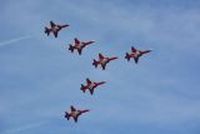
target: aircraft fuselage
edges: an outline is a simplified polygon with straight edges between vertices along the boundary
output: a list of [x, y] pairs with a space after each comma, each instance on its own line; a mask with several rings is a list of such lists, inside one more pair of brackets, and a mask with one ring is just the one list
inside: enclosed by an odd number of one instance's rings
[[75, 48], [81, 50], [83, 48], [84, 44], [82, 43], [78, 44], [75, 44]]
[[90, 90], [94, 89], [95, 85], [95, 83], [93, 81], [88, 87], [89, 91]]
[[109, 59], [107, 58], [103, 58], [105, 59], [100, 60], [100, 64], [104, 65], [108, 63], [109, 61]]
[[52, 31], [55, 32], [57, 32], [61, 29], [57, 26], [53, 26], [55, 27], [52, 27]]
[[72, 118], [73, 117], [77, 117], [79, 113], [78, 111], [74, 111], [72, 112], [71, 113]]
[[130, 54], [130, 56], [134, 58], [140, 57], [141, 56], [141, 52], [139, 51], [137, 51]]

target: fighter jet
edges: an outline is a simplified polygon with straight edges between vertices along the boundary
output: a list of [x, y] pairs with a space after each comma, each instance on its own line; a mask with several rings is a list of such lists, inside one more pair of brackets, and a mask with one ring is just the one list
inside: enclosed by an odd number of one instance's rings
[[89, 90], [91, 95], [93, 95], [95, 88], [96, 88], [101, 85], [107, 83], [105, 81], [99, 82], [94, 82], [92, 81], [88, 78], [86, 79], [87, 85], [85, 85], [81, 84], [81, 86], [80, 90], [82, 90], [85, 94], [86, 90]]
[[131, 58], [134, 58], [135, 63], [137, 64], [139, 60], [139, 58], [145, 54], [146, 54], [152, 51], [153, 50], [139, 50], [133, 47], [131, 47], [131, 52], [129, 55], [128, 51], [125, 56], [125, 59], [127, 59], [127, 61], [130, 61]]
[[105, 70], [107, 63], [108, 63], [113, 60], [118, 59], [118, 57], [109, 57], [103, 56], [100, 52], [99, 55], [99, 60], [98, 61], [94, 59], [93, 60], [92, 66], [93, 65], [94, 65], [96, 69], [97, 68], [99, 64], [100, 66], [101, 64], [102, 70]]
[[57, 38], [58, 34], [59, 31], [64, 28], [70, 26], [68, 24], [64, 25], [60, 25], [56, 24], [52, 21], [50, 21], [50, 28], [46, 27], [45, 28], [45, 32], [44, 30], [45, 34], [47, 34], [48, 37], [51, 32], [54, 34], [55, 38]]
[[79, 39], [75, 38], [74, 39], [74, 45], [70, 44], [69, 45], [69, 49], [67, 50], [70, 50], [73, 54], [75, 48], [78, 52], [80, 56], [82, 53], [83, 48], [84, 48], [89, 45], [95, 42], [96, 41], [80, 41]]
[[70, 107], [71, 111], [70, 113], [66, 111], [65, 113], [65, 117], [68, 121], [71, 117], [73, 118], [75, 122], [78, 122], [78, 119], [80, 115], [84, 113], [89, 112], [89, 110], [88, 109], [82, 110], [78, 110], [75, 108], [73, 108], [75, 107], [71, 105]]

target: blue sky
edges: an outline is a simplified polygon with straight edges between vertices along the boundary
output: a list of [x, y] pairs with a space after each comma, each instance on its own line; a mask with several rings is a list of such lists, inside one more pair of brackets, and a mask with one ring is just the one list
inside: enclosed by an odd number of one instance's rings
[[[152, 134], [200, 134], [200, 89], [199, 77], [200, 59], [200, 37], [200, 1], [194, 0], [162, 0], [158, 1], [148, 0], [117, 0], [113, 1], [91, 0], [56, 0], [31, 0], [1, 0], [0, 5], [0, 28], [2, 32], [0, 40], [0, 134], [61, 134], [65, 133], [70, 134], [86, 134], [91, 133], [96, 134], [109, 133], [119, 134], [123, 133]], [[76, 54], [72, 54], [63, 47], [72, 42], [75, 36], [83, 40], [96, 40], [95, 45], [89, 47], [84, 51], [82, 57]], [[91, 65], [92, 59], [96, 57], [99, 52], [109, 55], [118, 55], [120, 59], [108, 65], [107, 71], [103, 71], [96, 69]], [[133, 61], [129, 63], [124, 60], [124, 55], [126, 51], [130, 51], [131, 45], [141, 49], [153, 49], [152, 53], [142, 58], [139, 64], [135, 65]], [[90, 108], [91, 112], [81, 117], [77, 125], [72, 121], [69, 122], [64, 119], [64, 112], [72, 104], [80, 108]], [[93, 97], [88, 94], [84, 94], [79, 90], [80, 84], [85, 82], [86, 76], [96, 81], [107, 80], [107, 85], [97, 89]], [[70, 24], [69, 29], [63, 30], [57, 39], [51, 37], [46, 37], [43, 32], [44, 26], [48, 24], [50, 20], [63, 24], [66, 23]]]

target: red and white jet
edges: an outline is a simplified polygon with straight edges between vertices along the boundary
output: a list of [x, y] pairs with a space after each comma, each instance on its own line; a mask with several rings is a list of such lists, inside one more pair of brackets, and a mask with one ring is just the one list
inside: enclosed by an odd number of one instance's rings
[[71, 117], [73, 118], [75, 122], [77, 122], [80, 115], [82, 114], [90, 111], [89, 109], [82, 110], [78, 110], [75, 108], [73, 108], [75, 107], [71, 105], [70, 107], [71, 111], [70, 113], [66, 111], [65, 114], [65, 119], [66, 117], [68, 121]]
[[118, 57], [109, 57], [103, 56], [100, 52], [99, 55], [99, 60], [98, 61], [94, 59], [93, 58], [93, 63], [92, 63], [95, 67], [96, 68], [99, 66], [97, 65], [101, 65], [103, 71], [104, 70], [105, 70], [107, 63], [109, 63], [111, 61], [118, 59]]
[[130, 61], [131, 58], [134, 58], [135, 63], [137, 64], [139, 60], [139, 58], [145, 54], [149, 53], [153, 50], [139, 50], [133, 47], [131, 47], [131, 53], [129, 53], [127, 52], [125, 56], [125, 59], [127, 59], [127, 61]]
[[95, 88], [96, 88], [101, 85], [107, 83], [105, 81], [99, 82], [94, 82], [92, 81], [88, 78], [86, 79], [87, 85], [85, 85], [81, 84], [81, 88], [80, 88], [85, 94], [86, 90], [89, 90], [91, 95], [93, 95]]
[[51, 32], [54, 34], [55, 38], [57, 38], [58, 34], [59, 31], [64, 28], [70, 26], [68, 24], [64, 25], [60, 25], [56, 24], [52, 21], [50, 21], [50, 28], [46, 27], [45, 28], [45, 32], [44, 30], [45, 34], [47, 34], [48, 37]]
[[75, 38], [74, 41], [74, 45], [70, 44], [69, 45], [69, 49], [67, 50], [70, 50], [73, 54], [75, 48], [78, 52], [80, 56], [82, 53], [83, 48], [84, 48], [89, 45], [95, 42], [96, 41], [91, 40], [93, 41], [80, 41], [79, 39]]

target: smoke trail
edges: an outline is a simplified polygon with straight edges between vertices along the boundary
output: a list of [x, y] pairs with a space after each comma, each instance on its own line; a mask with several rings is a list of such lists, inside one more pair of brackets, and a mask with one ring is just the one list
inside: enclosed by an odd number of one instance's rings
[[24, 37], [20, 37], [6, 41], [2, 42], [0, 42], [0, 47], [3, 46], [7, 45], [21, 41], [27, 39], [31, 38], [31, 36], [22, 36]]
[[17, 128], [11, 129], [4, 132], [4, 134], [17, 133], [18, 132], [27, 131], [25, 130], [36, 128], [41, 126], [47, 123], [48, 122], [41, 122], [39, 123], [35, 123], [24, 126]]

